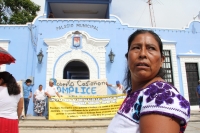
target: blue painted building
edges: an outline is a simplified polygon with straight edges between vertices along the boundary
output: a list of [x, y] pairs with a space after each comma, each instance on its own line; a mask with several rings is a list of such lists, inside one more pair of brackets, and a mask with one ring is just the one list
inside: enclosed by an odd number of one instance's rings
[[[46, 0], [45, 9], [45, 15], [36, 17], [34, 21], [25, 25], [0, 25], [0, 47], [3, 47], [17, 59], [15, 64], [1, 66], [1, 71], [5, 70], [11, 72], [17, 80], [25, 80], [28, 78], [34, 78], [34, 82], [33, 93], [41, 83], [44, 87], [48, 84], [49, 79], [53, 77], [57, 79], [107, 79], [109, 83], [113, 83], [117, 80], [123, 81], [127, 64], [125, 57], [125, 53], [127, 52], [127, 42], [128, 36], [138, 29], [145, 29], [152, 30], [158, 34], [162, 39], [164, 46], [164, 52], [166, 59], [163, 68], [165, 68], [166, 72], [165, 80], [177, 87], [181, 94], [189, 100], [193, 108], [197, 108], [198, 105], [195, 91], [200, 74], [200, 21], [191, 21], [188, 26], [183, 29], [153, 28], [151, 27], [135, 27], [132, 25], [124, 24], [117, 16], [110, 14], [112, 0]], [[37, 56], [41, 49], [44, 56], [41, 64], [38, 60]], [[111, 63], [108, 55], [110, 54], [111, 50], [115, 55], [113, 64]], [[30, 102], [28, 114], [33, 114], [33, 104]], [[55, 18], [48, 18], [49, 12], [53, 12]], [[112, 89], [108, 88], [108, 94], [116, 93]]]

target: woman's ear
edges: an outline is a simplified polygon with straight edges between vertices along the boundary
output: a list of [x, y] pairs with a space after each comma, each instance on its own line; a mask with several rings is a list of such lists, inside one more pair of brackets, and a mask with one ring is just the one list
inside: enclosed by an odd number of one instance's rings
[[4, 82], [3, 78], [0, 78], [1, 82], [0, 81], [0, 85], [3, 85], [4, 83]]

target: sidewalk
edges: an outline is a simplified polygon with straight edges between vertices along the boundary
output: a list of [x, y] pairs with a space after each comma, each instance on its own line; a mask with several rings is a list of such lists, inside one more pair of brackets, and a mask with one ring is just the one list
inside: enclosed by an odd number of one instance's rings
[[184, 133], [200, 133], [200, 114], [199, 110], [191, 110], [191, 114], [190, 121], [188, 124], [187, 129], [186, 127], [186, 132]]
[[190, 122], [200, 122], [200, 114], [199, 110], [191, 110]]
[[[65, 128], [36, 128], [38, 129], [30, 128], [20, 128], [20, 133], [106, 133], [107, 128], [102, 128], [104, 129], [99, 128], [98, 130], [98, 128], [94, 129], [83, 129], [85, 128], [81, 129], [71, 129], [67, 128], [69, 129]], [[200, 133], [200, 122], [189, 122], [189, 123], [186, 129], [185, 133]]]
[[186, 127], [186, 132], [184, 133], [200, 133], [200, 122], [189, 122], [187, 128]]

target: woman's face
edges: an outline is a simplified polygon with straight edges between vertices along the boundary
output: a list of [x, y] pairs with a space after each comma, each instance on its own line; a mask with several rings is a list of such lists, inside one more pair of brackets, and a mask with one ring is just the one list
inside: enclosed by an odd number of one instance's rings
[[135, 38], [131, 43], [129, 50], [128, 57], [128, 64], [131, 75], [132, 80], [139, 81], [145, 81], [153, 79], [158, 73], [161, 66], [162, 68], [163, 60], [164, 62], [164, 57], [161, 57], [161, 55], [159, 45], [158, 43], [150, 33], [144, 33], [136, 36]]
[[39, 86], [39, 90], [42, 90], [42, 86]]

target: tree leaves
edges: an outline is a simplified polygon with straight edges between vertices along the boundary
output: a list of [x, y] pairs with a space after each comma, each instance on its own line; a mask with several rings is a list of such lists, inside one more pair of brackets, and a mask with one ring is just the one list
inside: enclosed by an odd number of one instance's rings
[[41, 10], [40, 9], [40, 6], [37, 5], [33, 2], [29, 0], [0, 0], [0, 24], [26, 24], [28, 22], [32, 22], [33, 20], [37, 15], [37, 11]]

